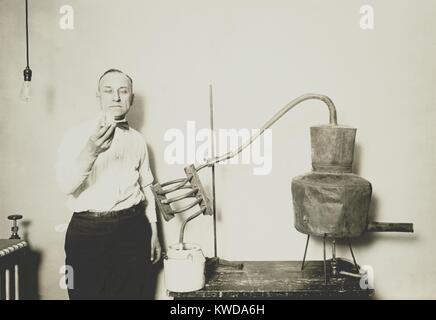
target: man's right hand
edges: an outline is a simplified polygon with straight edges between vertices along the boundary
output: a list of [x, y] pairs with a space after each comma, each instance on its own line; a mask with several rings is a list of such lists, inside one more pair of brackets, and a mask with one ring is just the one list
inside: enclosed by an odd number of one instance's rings
[[87, 148], [90, 154], [97, 157], [101, 153], [109, 149], [113, 140], [113, 134], [117, 124], [113, 123], [106, 125], [102, 126], [98, 125], [98, 129], [89, 139], [87, 144]]

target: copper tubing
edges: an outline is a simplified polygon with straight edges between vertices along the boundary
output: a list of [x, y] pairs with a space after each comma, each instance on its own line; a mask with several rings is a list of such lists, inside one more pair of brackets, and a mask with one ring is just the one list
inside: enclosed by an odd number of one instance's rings
[[187, 184], [190, 181], [191, 177], [186, 178], [178, 179], [161, 184], [162, 187], [176, 183], [178, 183], [178, 184], [172, 187], [157, 193], [160, 195], [165, 195], [165, 194], [173, 192], [181, 188]]
[[361, 278], [366, 275], [366, 271], [365, 273], [355, 273], [343, 271], [340, 271], [339, 274], [353, 277], [357, 278]]
[[166, 182], [161, 184], [161, 187], [163, 187], [176, 183], [183, 182], [187, 179], [185, 178], [179, 178], [181, 179], [177, 179]]
[[202, 202], [204, 200], [200, 199], [198, 199], [194, 201], [188, 205], [179, 209], [173, 211], [173, 214], [176, 214], [181, 213], [189, 209], [190, 209], [196, 205]]
[[192, 215], [188, 218], [187, 219], [182, 225], [179, 238], [179, 243], [182, 243], [183, 245], [184, 232], [186, 225], [189, 221], [195, 218], [201, 214], [206, 210], [206, 208], [202, 208], [204, 209], [201, 209]]
[[293, 100], [286, 105], [281, 109], [256, 133], [252, 135], [249, 140], [239, 146], [239, 148], [231, 152], [229, 152], [221, 156], [215, 157], [206, 161], [207, 162], [195, 168], [198, 171], [206, 167], [225, 160], [232, 158], [238, 154], [248, 146], [253, 143], [253, 141], [259, 137], [264, 131], [270, 127], [290, 110], [297, 105], [306, 100], [312, 99], [316, 99], [320, 100], [326, 104], [329, 110], [329, 117], [330, 125], [337, 125], [337, 116], [336, 109], [332, 100], [328, 97], [324, 95], [316, 94], [305, 94]]
[[173, 202], [181, 200], [186, 198], [191, 197], [197, 193], [198, 192], [198, 188], [193, 188], [192, 190], [186, 193], [169, 199], [165, 199], [160, 202], [164, 204], [169, 204]]
[[377, 222], [371, 222], [368, 224], [367, 231], [370, 232], [403, 232], [412, 233], [414, 232], [413, 227], [413, 223], [397, 223]]

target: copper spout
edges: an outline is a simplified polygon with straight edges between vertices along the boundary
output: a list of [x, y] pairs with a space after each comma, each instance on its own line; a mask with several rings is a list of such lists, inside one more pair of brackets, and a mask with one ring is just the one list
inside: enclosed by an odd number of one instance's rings
[[371, 222], [368, 224], [367, 231], [370, 232], [402, 232], [413, 233], [414, 231], [413, 227], [413, 223], [397, 223], [377, 222]]

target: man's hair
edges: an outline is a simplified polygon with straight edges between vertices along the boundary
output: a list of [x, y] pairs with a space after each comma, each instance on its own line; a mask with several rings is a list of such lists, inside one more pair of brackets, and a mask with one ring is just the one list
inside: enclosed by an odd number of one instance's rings
[[111, 68], [104, 72], [100, 77], [98, 83], [98, 91], [100, 91], [100, 85], [102, 78], [106, 75], [110, 73], [118, 73], [122, 74], [128, 79], [130, 87], [133, 92], [133, 81], [131, 77], [127, 74], [120, 70], [119, 69]]

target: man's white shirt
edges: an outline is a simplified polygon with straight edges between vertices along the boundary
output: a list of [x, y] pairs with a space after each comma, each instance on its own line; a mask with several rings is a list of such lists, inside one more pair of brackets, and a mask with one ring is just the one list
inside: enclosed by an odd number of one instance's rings
[[143, 135], [131, 127], [127, 130], [116, 127], [111, 145], [109, 149], [99, 154], [90, 171], [84, 173], [78, 162], [79, 155], [84, 148], [89, 138], [97, 128], [98, 120], [92, 120], [83, 123], [69, 130], [66, 134], [59, 148], [56, 169], [57, 180], [63, 192], [68, 195], [67, 205], [73, 212], [90, 211], [96, 212], [117, 211], [129, 208], [147, 199], [146, 215], [150, 222], [156, 222], [156, 213], [154, 197], [151, 188], [154, 178], [150, 169], [147, 145]]

